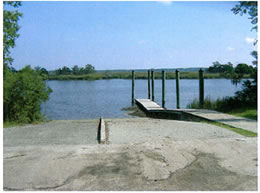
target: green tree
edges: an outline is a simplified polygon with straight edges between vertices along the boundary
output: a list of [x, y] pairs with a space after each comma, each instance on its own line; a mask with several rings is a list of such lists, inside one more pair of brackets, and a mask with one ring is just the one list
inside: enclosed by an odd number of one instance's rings
[[79, 73], [79, 67], [76, 65], [75, 64], [72, 68], [72, 72], [74, 75], [78, 75]]
[[253, 73], [254, 70], [253, 67], [243, 63], [238, 64], [235, 68], [235, 73], [240, 74], [249, 74]]
[[95, 71], [95, 67], [90, 64], [87, 64], [85, 67], [84, 72], [85, 70], [85, 74], [88, 74], [96, 72]]
[[18, 12], [17, 8], [21, 6], [21, 2], [6, 1], [4, 2], [3, 25], [3, 51], [4, 73], [4, 121], [27, 122], [32, 122], [41, 118], [40, 107], [41, 102], [47, 100], [51, 89], [47, 87], [40, 73], [32, 69], [28, 66], [17, 72], [12, 66], [13, 59], [10, 55], [11, 48], [15, 48], [15, 41], [19, 36], [18, 32], [19, 28], [18, 22], [22, 14]]
[[55, 70], [55, 74], [58, 75], [62, 74], [61, 73], [61, 68], [58, 68], [60, 69]]
[[[15, 41], [19, 36], [18, 31], [20, 28], [20, 26], [18, 24], [19, 19], [22, 17], [22, 13], [18, 12], [17, 8], [20, 6], [21, 6], [21, 2], [15, 1], [16, 2], [10, 1], [4, 1], [3, 4], [4, 4], [3, 19], [3, 33], [4, 31], [3, 38], [3, 59], [5, 68], [12, 64], [13, 60], [13, 59], [10, 55], [10, 49], [15, 47]], [[9, 8], [9, 10], [6, 9]]]
[[215, 62], [213, 62], [213, 66], [211, 66], [208, 68], [208, 72], [213, 73], [233, 73], [234, 69], [233, 68], [233, 64], [229, 62], [227, 63], [229, 64], [221, 64], [217, 61]]
[[[254, 51], [250, 53], [254, 58], [255, 59], [252, 63], [256, 65], [253, 76], [254, 80], [253, 81], [247, 80], [243, 82], [243, 87], [241, 91], [236, 92], [235, 99], [239, 101], [240, 101], [241, 104], [253, 106], [257, 107], [257, 51]], [[258, 12], [257, 1], [242, 1], [237, 5], [233, 8], [231, 10], [234, 14], [238, 14], [242, 15], [247, 14], [250, 16], [249, 19], [251, 23], [254, 26], [250, 29], [253, 31], [253, 30], [257, 31], [258, 29]], [[254, 43], [255, 46], [258, 42], [257, 38]]]
[[9, 71], [10, 75], [8, 75], [4, 89], [4, 94], [5, 92], [4, 99], [5, 103], [4, 104], [4, 120], [7, 121], [23, 122], [27, 123], [35, 121], [41, 119], [40, 106], [42, 101], [46, 101], [51, 90], [50, 88], [46, 86], [45, 82], [43, 81], [43, 77], [29, 66], [26, 66], [21, 70], [14, 74]]
[[83, 75], [85, 73], [85, 69], [82, 67], [80, 67], [79, 72], [80, 75]]
[[37, 66], [33, 69], [35, 69], [35, 71], [39, 73], [39, 76], [40, 74], [43, 78], [43, 80], [47, 80], [48, 78], [48, 74], [49, 74], [47, 70], [44, 68], [42, 68], [38, 66]]
[[64, 66], [61, 70], [61, 74], [67, 75], [72, 73], [71, 69], [68, 67]]
[[231, 9], [235, 15], [240, 14], [242, 16], [244, 14], [249, 14], [249, 19], [253, 25], [254, 26], [250, 29], [252, 30], [256, 30], [257, 32], [258, 26], [257, 27], [258, 21], [258, 16], [257, 5], [257, 1], [240, 1], [238, 5]]

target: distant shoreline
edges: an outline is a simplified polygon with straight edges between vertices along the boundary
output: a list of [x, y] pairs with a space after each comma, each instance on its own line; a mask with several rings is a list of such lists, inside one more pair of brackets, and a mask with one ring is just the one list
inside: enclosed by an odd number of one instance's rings
[[[52, 74], [48, 76], [48, 80], [92, 80], [113, 79], [132, 79], [132, 75], [131, 72], [96, 72], [96, 73], [80, 75], [74, 75], [70, 74], [66, 75], [54, 75]], [[207, 79], [223, 79], [223, 78], [227, 79], [231, 79], [232, 75], [229, 73], [209, 73], [205, 72], [204, 74], [204, 78]], [[198, 79], [199, 77], [199, 73], [197, 72], [180, 72], [180, 78], [183, 79]], [[135, 79], [147, 79], [148, 75], [147, 76], [147, 72], [135, 72]], [[166, 72], [166, 79], [175, 79], [175, 72]], [[161, 79], [162, 75], [161, 72], [155, 72], [155, 79]], [[244, 79], [250, 78], [250, 75], [246, 74], [248, 75], [244, 75]]]

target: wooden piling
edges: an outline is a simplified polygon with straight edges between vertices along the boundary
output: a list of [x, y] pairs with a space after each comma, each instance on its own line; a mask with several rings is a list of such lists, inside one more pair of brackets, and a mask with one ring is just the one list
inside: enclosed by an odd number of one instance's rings
[[165, 72], [163, 69], [162, 74], [162, 107], [165, 108]]
[[152, 69], [151, 73], [152, 83], [152, 101], [156, 100], [155, 99], [154, 94], [154, 72]]
[[148, 99], [150, 99], [151, 98], [150, 93], [150, 70], [148, 70]]
[[135, 103], [134, 99], [135, 100], [134, 94], [135, 80], [135, 73], [133, 69], [132, 72], [132, 105], [134, 105], [134, 101]]
[[179, 77], [179, 72], [177, 69], [175, 73], [176, 73], [176, 105], [177, 109], [180, 109], [180, 92], [179, 81], [180, 75]]
[[204, 102], [204, 82], [203, 71], [201, 68], [199, 71], [199, 94], [200, 108], [203, 108]]

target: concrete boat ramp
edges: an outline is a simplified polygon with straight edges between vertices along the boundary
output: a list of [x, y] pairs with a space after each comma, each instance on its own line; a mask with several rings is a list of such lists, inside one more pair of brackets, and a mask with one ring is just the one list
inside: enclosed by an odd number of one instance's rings
[[[35, 125], [27, 125], [20, 127], [4, 128], [3, 147], [3, 190], [93, 190], [154, 190], [257, 190], [257, 137], [246, 137], [221, 127], [205, 123], [147, 118], [128, 118], [126, 119], [103, 119], [102, 125], [99, 119], [93, 120], [74, 120], [52, 121]], [[103, 144], [98, 144], [98, 139], [103, 139]], [[101, 133], [100, 128], [104, 129]]]
[[[138, 105], [150, 116], [163, 117], [169, 119], [139, 118], [79, 120], [57, 120], [34, 125], [28, 125], [3, 129], [3, 190], [72, 190], [76, 191], [85, 190], [112, 190], [116, 191], [125, 190], [154, 190], [180, 190], [192, 191], [203, 190], [257, 190], [257, 138], [244, 136], [224, 128], [203, 122], [182, 121], [188, 119], [191, 113], [194, 117], [218, 121], [231, 125], [233, 118], [210, 111], [192, 110], [170, 110], [164, 109], [157, 104], [147, 100], [137, 100]], [[237, 118], [235, 122], [241, 128], [256, 132], [256, 122], [249, 122], [245, 125], [245, 119]], [[178, 118], [178, 120], [169, 120], [172, 118]], [[249, 124], [253, 125], [247, 128]]]

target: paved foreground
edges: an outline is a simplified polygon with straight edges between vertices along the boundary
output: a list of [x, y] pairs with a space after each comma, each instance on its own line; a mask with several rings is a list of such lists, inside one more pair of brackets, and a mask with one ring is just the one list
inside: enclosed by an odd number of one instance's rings
[[4, 128], [4, 190], [11, 190], [257, 190], [257, 138], [246, 138], [240, 135], [216, 126], [205, 124], [180, 121], [158, 120], [143, 118], [141, 119], [109, 119], [105, 121], [109, 144], [101, 145], [95, 143], [96, 136], [92, 137], [93, 133], [96, 135], [99, 120], [81, 121], [54, 121], [43, 124], [18, 128]]

